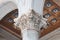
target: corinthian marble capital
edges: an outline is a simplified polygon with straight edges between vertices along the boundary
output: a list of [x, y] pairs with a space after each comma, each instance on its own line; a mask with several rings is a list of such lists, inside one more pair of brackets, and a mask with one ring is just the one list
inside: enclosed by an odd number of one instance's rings
[[39, 28], [41, 20], [41, 16], [38, 14], [33, 10], [30, 11], [32, 12], [22, 15], [19, 20], [20, 24], [19, 22], [19, 28], [20, 26], [21, 30], [34, 30], [39, 31]]
[[41, 15], [40, 15], [33, 10], [29, 10], [31, 11], [27, 13], [22, 15], [17, 21], [19, 22], [16, 24], [14, 25], [16, 25], [22, 30], [31, 30], [40, 31], [40, 28], [46, 26], [46, 20], [41, 17]]

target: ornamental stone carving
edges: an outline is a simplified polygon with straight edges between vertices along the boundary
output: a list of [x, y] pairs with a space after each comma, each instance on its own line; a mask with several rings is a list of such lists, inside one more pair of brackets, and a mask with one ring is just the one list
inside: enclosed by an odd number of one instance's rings
[[42, 15], [40, 15], [33, 10], [30, 11], [32, 12], [25, 14], [24, 14], [18, 19], [18, 23], [16, 24], [14, 25], [16, 25], [22, 30], [33, 30], [40, 31], [40, 28], [43, 27], [45, 28], [47, 24], [45, 19], [40, 16]]

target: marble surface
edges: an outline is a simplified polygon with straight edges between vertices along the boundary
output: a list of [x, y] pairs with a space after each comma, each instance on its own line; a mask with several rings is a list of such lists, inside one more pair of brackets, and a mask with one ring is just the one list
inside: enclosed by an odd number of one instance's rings
[[60, 40], [60, 33], [58, 34], [57, 34], [48, 39], [49, 40]]
[[55, 31], [53, 31], [50, 33], [39, 39], [42, 40], [60, 40], [60, 28], [56, 29]]
[[20, 38], [18, 38], [5, 30], [1, 28], [0, 29], [0, 40], [7, 40], [5, 39], [10, 40], [20, 40]]
[[0, 36], [0, 40], [8, 40], [6, 39], [1, 35]]

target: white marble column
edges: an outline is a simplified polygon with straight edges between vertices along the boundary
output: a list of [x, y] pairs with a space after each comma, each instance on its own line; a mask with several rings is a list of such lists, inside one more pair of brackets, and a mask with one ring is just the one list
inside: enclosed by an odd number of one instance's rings
[[46, 25], [46, 19], [43, 18], [43, 9], [45, 0], [18, 0], [18, 7], [19, 13], [18, 18], [14, 19], [15, 23], [16, 21], [15, 25], [21, 29], [22, 37], [23, 40], [39, 40], [39, 36], [40, 30], [41, 27], [45, 27]]

